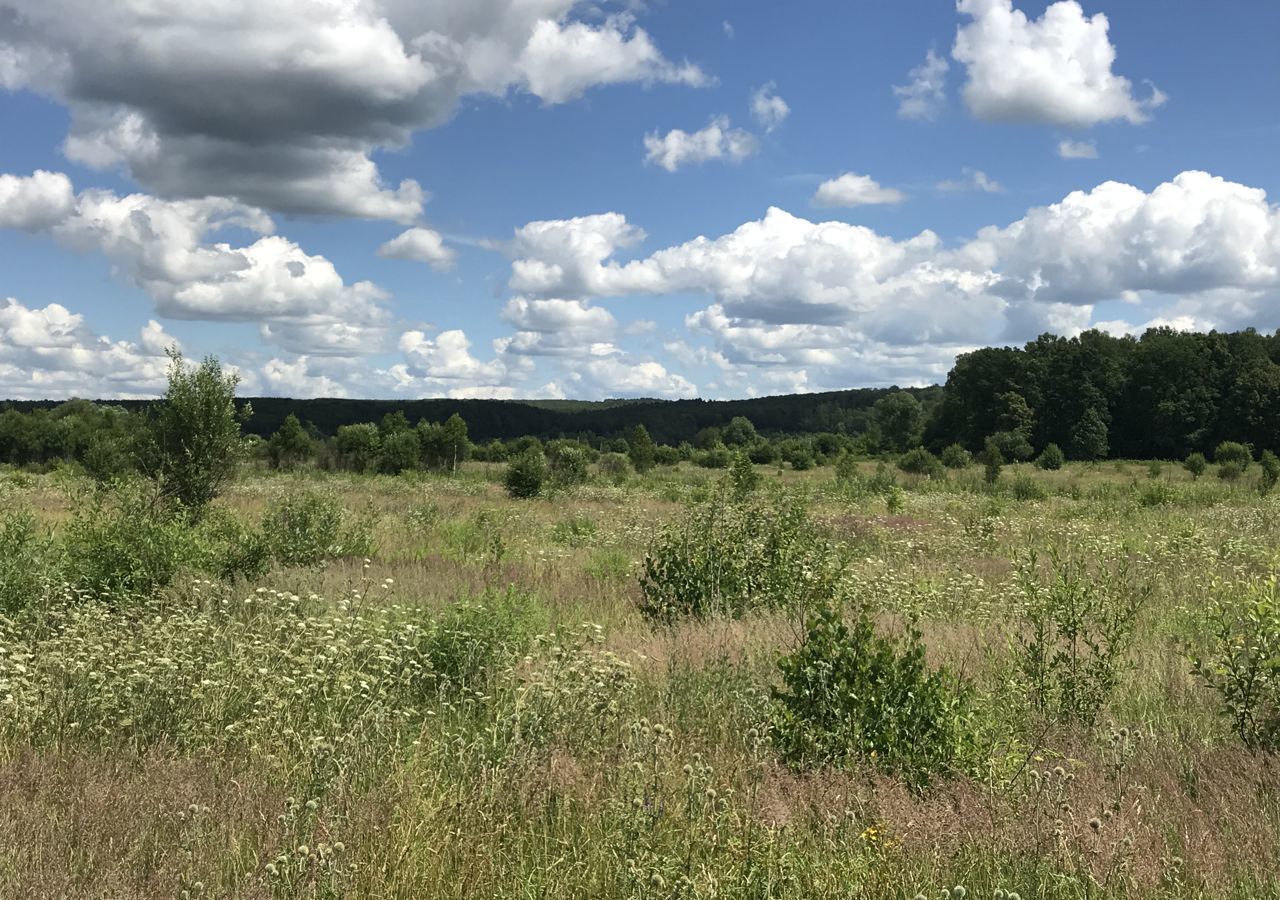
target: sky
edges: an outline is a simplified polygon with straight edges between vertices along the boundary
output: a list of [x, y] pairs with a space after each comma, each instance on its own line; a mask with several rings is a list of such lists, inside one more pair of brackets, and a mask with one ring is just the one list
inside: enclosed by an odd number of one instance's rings
[[579, 2], [560, 0], [0, 0], [0, 398], [145, 397], [163, 392], [169, 347], [192, 359], [212, 354], [240, 373], [242, 394], [303, 397], [724, 398], [944, 381], [956, 355], [981, 346], [1024, 343], [1045, 332], [1280, 329], [1280, 4], [1267, 0], [1208, 4], [1194, 0], [935, 0]]

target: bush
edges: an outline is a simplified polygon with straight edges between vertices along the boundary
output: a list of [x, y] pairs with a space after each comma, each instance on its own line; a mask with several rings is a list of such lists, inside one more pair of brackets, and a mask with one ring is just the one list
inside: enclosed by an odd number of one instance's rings
[[140, 484], [123, 484], [112, 490], [97, 490], [75, 504], [73, 517], [64, 528], [62, 540], [66, 556], [66, 580], [76, 590], [93, 597], [115, 602], [140, 599], [169, 584], [182, 566], [190, 560], [193, 544], [187, 524], [178, 511], [154, 502]]
[[1013, 480], [1010, 487], [1014, 498], [1019, 501], [1027, 501], [1044, 500], [1050, 495], [1047, 487], [1029, 474], [1019, 473]]
[[1240, 479], [1243, 475], [1245, 471], [1245, 465], [1235, 460], [1229, 460], [1218, 465], [1217, 475], [1222, 481], [1234, 482]]
[[945, 474], [943, 465], [935, 456], [923, 447], [916, 447], [901, 456], [897, 463], [898, 468], [905, 472], [924, 475], [939, 478]]
[[704, 451], [695, 455], [694, 460], [695, 464], [703, 468], [716, 469], [726, 469], [731, 464], [732, 458], [727, 448], [721, 445]]
[[945, 448], [942, 452], [940, 459], [943, 465], [950, 469], [965, 469], [972, 463], [972, 456], [969, 451], [956, 442]]
[[620, 485], [625, 482], [631, 470], [631, 466], [628, 457], [619, 453], [605, 453], [600, 456], [597, 464], [600, 474], [612, 481], [615, 485]]
[[1233, 730], [1248, 748], [1280, 752], [1280, 596], [1275, 575], [1263, 582], [1249, 585], [1239, 593], [1215, 598], [1208, 617], [1209, 646], [1206, 652], [1192, 655], [1193, 670], [1221, 697], [1222, 711], [1231, 721]]
[[877, 634], [869, 617], [863, 613], [847, 624], [833, 607], [821, 607], [809, 616], [807, 632], [799, 648], [779, 661], [784, 685], [774, 689], [773, 739], [784, 759], [798, 767], [844, 766], [864, 760], [903, 776], [917, 787], [949, 767], [968, 736], [964, 709], [968, 691], [956, 685], [945, 670], [929, 670], [920, 632], [912, 626], [897, 641]]
[[1190, 473], [1193, 479], [1198, 479], [1206, 471], [1207, 465], [1207, 461], [1205, 455], [1199, 452], [1194, 452], [1189, 454], [1183, 463], [1183, 468]]
[[214, 508], [201, 522], [194, 535], [195, 546], [193, 564], [196, 568], [228, 580], [238, 577], [249, 579], [258, 578], [267, 573], [272, 560], [272, 549], [264, 533], [247, 527], [226, 509]]
[[10, 510], [0, 518], [0, 574], [0, 614], [13, 614], [36, 604], [48, 596], [58, 579], [59, 559], [58, 547], [52, 537], [39, 531], [34, 516], [28, 511]]
[[539, 609], [531, 597], [512, 588], [502, 592], [491, 592], [478, 599], [459, 602], [451, 606], [422, 633], [418, 646], [424, 665], [425, 686], [436, 692], [482, 691], [496, 675], [513, 664], [530, 644], [540, 625]]
[[1004, 455], [998, 442], [994, 438], [988, 437], [985, 443], [982, 458], [984, 466], [984, 480], [989, 485], [995, 485], [999, 480], [1002, 467], [1005, 461]]
[[508, 464], [504, 479], [505, 489], [510, 497], [520, 499], [536, 498], [541, 492], [548, 477], [547, 465], [542, 450], [525, 450], [513, 458]]
[[744, 451], [739, 451], [734, 454], [734, 458], [728, 473], [728, 478], [734, 498], [738, 500], [742, 500], [754, 493], [760, 485], [761, 477]]
[[1084, 562], [1053, 557], [1047, 579], [1038, 570], [1034, 553], [1018, 567], [1017, 577], [1023, 596], [1022, 621], [1015, 636], [1018, 667], [1028, 687], [1032, 704], [1040, 713], [1060, 721], [1093, 725], [1114, 688], [1136, 630], [1137, 618], [1150, 594], [1150, 586], [1136, 583], [1125, 560], [1102, 572], [1090, 572]]
[[418, 468], [421, 451], [420, 439], [418, 433], [411, 429], [400, 429], [391, 431], [381, 437], [378, 466], [381, 472], [393, 475]]
[[803, 608], [806, 604], [832, 601], [841, 591], [844, 562], [840, 552], [815, 531], [802, 502], [793, 499], [759, 498], [736, 504], [714, 497], [690, 510], [684, 519], [664, 527], [645, 557], [640, 582], [642, 593], [640, 611], [650, 618], [669, 620], [681, 617], [739, 616], [752, 609]]
[[780, 452], [777, 446], [770, 441], [762, 439], [750, 445], [747, 452], [749, 457], [754, 464], [767, 465], [775, 463], [780, 459]]
[[568, 487], [584, 483], [588, 476], [588, 454], [586, 449], [574, 442], [564, 441], [556, 441], [548, 444], [546, 455], [551, 480], [558, 487]]
[[1065, 462], [1065, 457], [1063, 452], [1059, 446], [1055, 443], [1049, 443], [1036, 460], [1036, 465], [1043, 470], [1060, 470], [1063, 466]]
[[274, 558], [282, 564], [292, 566], [314, 565], [326, 559], [350, 556], [365, 557], [372, 553], [371, 525], [367, 522], [350, 522], [346, 511], [335, 497], [310, 491], [284, 496], [265, 514], [262, 523], [263, 537]]
[[1260, 460], [1261, 475], [1259, 484], [1260, 490], [1264, 493], [1269, 493], [1280, 481], [1280, 459], [1273, 451], [1267, 450], [1262, 453]]
[[1220, 465], [1234, 463], [1238, 464], [1242, 472], [1252, 461], [1252, 450], [1246, 445], [1238, 442], [1224, 441], [1217, 446], [1214, 452], [1214, 461]]

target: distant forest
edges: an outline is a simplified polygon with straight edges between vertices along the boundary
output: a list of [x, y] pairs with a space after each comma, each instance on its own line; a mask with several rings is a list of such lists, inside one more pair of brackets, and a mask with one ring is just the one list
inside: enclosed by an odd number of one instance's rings
[[[569, 437], [595, 445], [622, 437], [642, 425], [657, 444], [710, 446], [733, 421], [747, 418], [762, 441], [833, 435], [855, 452], [900, 452], [922, 445], [936, 452], [954, 443], [976, 452], [995, 436], [1010, 457], [1025, 458], [1054, 443], [1070, 458], [1181, 458], [1192, 452], [1208, 452], [1225, 440], [1251, 444], [1255, 450], [1280, 450], [1280, 332], [1268, 336], [1255, 331], [1191, 333], [1162, 328], [1149, 330], [1140, 337], [1114, 337], [1094, 330], [1069, 339], [1046, 334], [1021, 348], [986, 348], [960, 356], [943, 386], [852, 390], [725, 401], [684, 400], [568, 401], [286, 399], [269, 397], [240, 399], [253, 407], [244, 431], [269, 439], [294, 415], [315, 441], [333, 438], [342, 426], [379, 422], [399, 411], [409, 423], [442, 421], [460, 415], [471, 443], [508, 442], [528, 435], [545, 441]], [[79, 455], [69, 444], [89, 439], [74, 432], [96, 428], [86, 402], [14, 401], [0, 404], [0, 462], [21, 464]], [[118, 419], [144, 412], [151, 401], [107, 401], [92, 409], [115, 408], [111, 429], [128, 429]]]

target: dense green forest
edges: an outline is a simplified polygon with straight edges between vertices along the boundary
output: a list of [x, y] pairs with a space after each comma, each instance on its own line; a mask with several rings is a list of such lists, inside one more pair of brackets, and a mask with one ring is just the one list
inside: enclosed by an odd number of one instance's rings
[[[441, 423], [454, 422], [450, 440], [467, 444], [466, 451], [450, 450], [451, 460], [470, 454], [503, 460], [521, 438], [579, 440], [595, 450], [628, 452], [639, 428], [659, 446], [659, 462], [695, 458], [714, 466], [727, 465], [726, 448], [743, 447], [758, 462], [789, 461], [797, 467], [831, 461], [842, 453], [902, 453], [922, 445], [936, 453], [954, 444], [974, 453], [994, 445], [1004, 459], [1029, 459], [1055, 444], [1069, 459], [1182, 458], [1193, 452], [1210, 452], [1224, 441], [1252, 445], [1255, 451], [1280, 450], [1280, 333], [1268, 336], [1255, 331], [1195, 333], [1152, 328], [1139, 338], [1113, 337], [1094, 330], [1069, 339], [1046, 334], [1021, 348], [986, 348], [960, 356], [943, 387], [868, 389], [723, 401], [602, 401], [392, 400], [240, 398], [247, 433], [263, 438], [262, 447], [278, 461], [283, 445], [341, 466], [343, 460], [392, 469], [411, 456], [440, 456]], [[111, 472], [134, 454], [131, 437], [151, 411], [151, 401], [74, 402], [10, 401], [0, 412], [0, 462], [27, 466], [74, 459], [93, 471]], [[387, 461], [373, 462], [388, 443], [400, 446]], [[418, 438], [416, 449], [397, 435], [409, 431]]]

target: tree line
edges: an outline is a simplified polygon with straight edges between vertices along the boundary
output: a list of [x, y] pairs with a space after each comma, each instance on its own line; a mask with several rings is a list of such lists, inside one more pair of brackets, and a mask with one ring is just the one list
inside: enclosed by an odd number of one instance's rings
[[[828, 463], [845, 454], [903, 454], [921, 447], [938, 454], [949, 448], [1011, 461], [1038, 458], [1049, 448], [1069, 459], [1144, 458], [1182, 459], [1194, 453], [1212, 453], [1223, 441], [1250, 446], [1255, 452], [1280, 450], [1280, 332], [1269, 336], [1254, 331], [1190, 333], [1161, 328], [1136, 337], [1114, 337], [1094, 330], [1069, 339], [1047, 334], [1019, 348], [985, 348], [960, 356], [942, 387], [871, 389], [726, 401], [610, 401], [599, 403], [545, 401], [423, 400], [407, 401], [259, 398], [235, 401], [252, 449], [270, 465], [286, 468], [305, 462], [346, 470], [395, 472], [410, 468], [452, 470], [471, 457], [501, 462], [534, 446], [579, 446], [594, 459], [604, 452], [629, 458], [636, 442], [652, 442], [656, 464], [689, 460], [711, 467], [727, 467], [737, 449], [757, 463], [785, 462], [798, 469]], [[10, 402], [0, 412], [0, 463], [28, 467], [72, 460], [101, 478], [142, 464], [157, 438], [158, 401], [72, 402]]]

